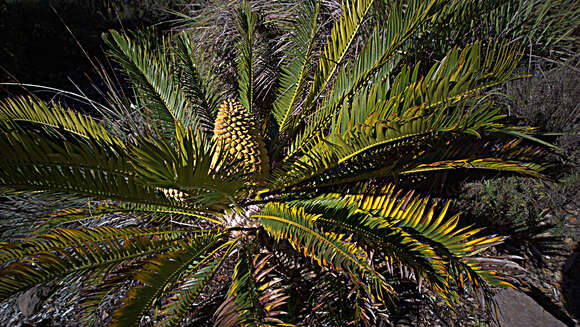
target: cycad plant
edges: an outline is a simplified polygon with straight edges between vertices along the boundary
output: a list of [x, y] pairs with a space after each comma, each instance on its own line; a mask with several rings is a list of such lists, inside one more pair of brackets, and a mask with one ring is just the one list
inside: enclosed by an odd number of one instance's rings
[[[1, 244], [0, 298], [5, 298], [39, 284], [70, 275], [83, 275], [86, 282], [81, 301], [81, 317], [86, 324], [94, 323], [98, 309], [109, 295], [130, 288], [112, 315], [112, 325], [135, 326], [155, 307], [159, 326], [179, 325], [217, 284], [228, 281], [230, 286], [213, 319], [217, 326], [290, 326], [306, 316], [296, 303], [316, 311], [326, 305], [309, 299], [289, 297], [295, 292], [283, 273], [293, 269], [308, 275], [313, 271], [345, 281], [352, 309], [346, 322], [374, 324], [373, 310], [394, 309], [398, 301], [394, 283], [405, 278], [453, 305], [468, 291], [486, 301], [493, 287], [510, 287], [510, 279], [495, 269], [509, 262], [479, 256], [484, 250], [502, 242], [502, 237], [479, 234], [483, 229], [459, 224], [459, 215], [448, 214], [450, 202], [438, 203], [395, 184], [413, 185], [414, 177], [421, 177], [423, 186], [439, 171], [502, 171], [539, 177], [543, 168], [538, 158], [542, 151], [526, 142], [543, 143], [532, 136], [533, 129], [506, 125], [484, 90], [512, 79], [519, 57], [519, 47], [506, 41], [476, 42], [462, 49], [455, 48], [430, 68], [402, 61], [412, 39], [439, 12], [440, 1], [381, 2], [385, 17], [381, 23], [369, 18], [374, 0], [347, 0], [326, 39], [318, 39], [320, 4], [314, 0], [299, 4], [284, 47], [285, 57], [277, 82], [277, 97], [267, 109], [255, 102], [255, 27], [260, 18], [246, 2], [239, 7], [236, 94], [222, 94], [219, 76], [213, 76], [188, 35], [181, 33], [156, 41], [111, 31], [105, 38], [110, 54], [131, 84], [134, 97], [110, 109], [108, 123], [35, 98], [8, 98], [0, 102], [0, 183], [2, 191], [74, 197], [90, 201], [57, 211], [40, 221], [30, 237]], [[115, 227], [90, 225], [92, 220], [113, 215], [136, 219], [139, 226]]]

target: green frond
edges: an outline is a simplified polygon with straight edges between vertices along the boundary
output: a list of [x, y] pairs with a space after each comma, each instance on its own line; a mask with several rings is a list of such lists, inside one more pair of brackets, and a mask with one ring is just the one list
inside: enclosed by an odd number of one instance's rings
[[477, 42], [460, 50], [456, 47], [449, 51], [440, 62], [432, 66], [425, 76], [418, 78], [416, 71], [418, 67], [405, 69], [395, 78], [387, 103], [377, 107], [375, 114], [367, 118], [366, 122], [384, 120], [394, 115], [399, 115], [405, 111], [420, 106], [427, 114], [442, 106], [455, 104], [467, 98], [481, 98], [485, 96], [480, 91], [522, 76], [512, 76], [521, 56], [521, 47], [500, 41], [494, 41], [484, 50], [481, 42]]
[[122, 306], [117, 309], [113, 314], [114, 319], [112, 325], [115, 326], [138, 326], [142, 317], [167, 289], [171, 287], [176, 280], [184, 271], [188, 270], [190, 265], [201, 257], [205, 256], [222, 236], [219, 234], [207, 234], [188, 239], [181, 244], [179, 249], [168, 253], [160, 254], [146, 261], [142, 268], [135, 273], [134, 278], [144, 285], [132, 288], [129, 292]]
[[542, 160], [547, 154], [545, 148], [533, 145], [526, 145], [522, 144], [523, 139], [521, 138], [505, 142], [498, 142], [493, 146], [482, 146], [475, 142], [471, 142], [472, 146], [468, 148], [461, 144], [461, 139], [452, 144], [448, 144], [447, 148], [435, 151], [429, 156], [425, 156], [419, 160], [420, 164], [402, 169], [399, 174], [411, 174], [436, 171], [441, 170], [464, 169], [494, 170], [521, 174], [538, 178], [546, 178], [542, 173], [549, 166], [545, 164], [541, 164]]
[[[512, 74], [519, 60], [519, 48], [506, 43], [494, 42], [487, 50], [484, 57], [482, 53], [481, 44], [478, 42], [460, 51], [457, 47], [450, 51], [442, 61], [434, 65], [424, 77], [418, 77], [418, 65], [413, 68], [405, 68], [394, 78], [387, 98], [379, 97], [367, 98], [363, 108], [347, 107], [336, 117], [334, 133], [328, 138], [331, 143], [348, 143], [348, 140], [341, 140], [360, 124], [371, 125], [403, 117], [424, 116], [434, 118], [450, 127], [448, 120], [461, 117], [459, 111], [464, 110], [463, 106], [458, 104], [467, 98], [474, 103], [475, 99], [483, 98], [482, 90], [513, 79]], [[477, 129], [485, 127], [489, 129], [500, 127], [490, 125], [495, 114], [495, 120], [502, 118], [494, 109], [485, 111], [480, 109], [476, 115], [462, 117], [470, 126], [456, 126], [464, 128], [465, 132], [476, 133]], [[368, 100], [374, 100], [379, 102], [369, 104]], [[360, 109], [368, 116], [361, 115]], [[343, 104], [339, 101], [334, 103]], [[393, 127], [384, 126], [388, 129]]]
[[[111, 199], [120, 201], [187, 209], [201, 208], [201, 204], [207, 206], [228, 204], [242, 188], [244, 180], [228, 175], [229, 164], [221, 164], [216, 167], [214, 161], [223, 163], [226, 159], [225, 154], [216, 154], [216, 150], [198, 133], [194, 133], [190, 128], [187, 132], [179, 125], [176, 137], [177, 149], [162, 140], [144, 140], [127, 148], [121, 144], [104, 144], [94, 139], [83, 141], [56, 141], [34, 132], [7, 130], [0, 134], [0, 150], [13, 155], [0, 158], [0, 185], [20, 189], [45, 190], [89, 196], [101, 199]], [[157, 191], [154, 187], [177, 188], [189, 194], [188, 202], [177, 201]]]
[[431, 172], [439, 170], [464, 169], [496, 170], [506, 172], [513, 172], [538, 178], [543, 177], [540, 172], [546, 168], [544, 166], [531, 162], [527, 162], [504, 160], [497, 158], [477, 158], [475, 159], [464, 159], [440, 161], [426, 164], [421, 164], [411, 169], [401, 171], [401, 174], [409, 174], [427, 172]]
[[336, 269], [344, 271], [369, 294], [380, 301], [390, 299], [392, 290], [382, 275], [369, 265], [367, 255], [357, 244], [353, 242], [351, 237], [341, 233], [325, 232], [317, 222], [321, 215], [307, 213], [303, 208], [272, 202], [267, 204], [259, 214], [253, 216], [259, 220], [266, 231], [277, 240], [284, 239], [289, 241], [295, 248], [314, 260], [321, 266], [326, 267], [330, 266]]
[[341, 65], [359, 30], [367, 17], [367, 15], [375, 0], [351, 0], [350, 2], [346, 0], [342, 4], [342, 13], [340, 19], [334, 23], [330, 35], [326, 41], [318, 63], [318, 66], [306, 98], [303, 111], [301, 113], [300, 118], [307, 117], [312, 111], [318, 98], [326, 89], [332, 78]]
[[[181, 321], [190, 313], [192, 306], [202, 292], [209, 284], [216, 273], [238, 244], [238, 239], [225, 243], [216, 249], [199, 261], [194, 264], [193, 272], [170, 298], [170, 300], [163, 308], [162, 314], [167, 317], [156, 325], [159, 327], [178, 326]], [[218, 254], [224, 247], [225, 249], [222, 253]], [[216, 259], [216, 253], [218, 256]]]
[[131, 278], [132, 273], [143, 264], [143, 259], [139, 260], [134, 260], [124, 263], [117, 264], [117, 263], [96, 270], [93, 274], [94, 277], [88, 280], [88, 287], [83, 288], [80, 293], [79, 314], [79, 319], [83, 326], [87, 326], [94, 327], [99, 319], [98, 315], [100, 307], [107, 298], [116, 292], [121, 292], [123, 287]]
[[215, 144], [211, 144], [204, 134], [194, 130], [190, 127], [186, 128], [177, 123], [175, 128], [176, 132], [175, 139], [175, 148], [164, 139], [150, 140], [141, 140], [136, 146], [131, 148], [132, 157], [131, 162], [136, 172], [138, 179], [149, 185], [170, 189], [176, 189], [187, 194], [186, 200], [194, 204], [202, 204], [206, 206], [224, 206], [233, 202], [238, 194], [244, 191], [245, 177], [233, 174], [231, 168], [239, 161], [231, 160], [232, 156], [228, 151], [220, 151]]
[[253, 111], [254, 83], [254, 33], [258, 17], [252, 10], [250, 3], [248, 1], [244, 1], [239, 10], [238, 15], [237, 27], [239, 33], [239, 37], [237, 45], [238, 53], [237, 66], [239, 95], [240, 95], [239, 101], [250, 113]]
[[279, 132], [285, 131], [288, 127], [292, 114], [295, 109], [296, 104], [306, 86], [307, 78], [310, 68], [316, 39], [316, 35], [319, 28], [317, 22], [320, 9], [320, 4], [317, 0], [313, 3], [307, 2], [300, 6], [299, 15], [293, 23], [292, 44], [285, 53], [289, 61], [281, 67], [282, 73], [280, 79], [280, 84], [278, 97], [274, 103], [273, 114], [279, 126]]
[[218, 223], [220, 222], [211, 216], [218, 216], [218, 213], [209, 213], [212, 211], [205, 208], [194, 208], [188, 209], [165, 206], [161, 205], [133, 203], [113, 202], [104, 201], [96, 204], [89, 203], [86, 207], [67, 208], [53, 212], [40, 220], [34, 233], [43, 233], [62, 225], [92, 219], [97, 219], [105, 215], [120, 214], [132, 214], [140, 217], [147, 218], [146, 221], [166, 221], [169, 216], [173, 221], [193, 220], [204, 220]]
[[[180, 148], [176, 149], [161, 140], [153, 141], [144, 141], [127, 149], [122, 143], [103, 143], [96, 139], [61, 141], [54, 140], [39, 133], [6, 129], [0, 136], [0, 150], [13, 155], [0, 158], [0, 184], [5, 188], [25, 190], [45, 190], [53, 192], [74, 194], [99, 199], [110, 199], [122, 202], [112, 212], [144, 212], [174, 214], [204, 219], [212, 222], [211, 216], [201, 214], [208, 212], [212, 206], [222, 206], [232, 202], [235, 192], [242, 190], [243, 182], [227, 175], [229, 166], [224, 164], [217, 168], [212, 167], [212, 160], [226, 160], [219, 156], [200, 135], [194, 135], [190, 128], [188, 134], [179, 127], [176, 139]], [[178, 201], [164, 194], [156, 186], [173, 187], [177, 184], [188, 193], [187, 201]], [[52, 225], [89, 218], [77, 212], [61, 216], [47, 225]], [[155, 179], [158, 175], [171, 168], [178, 171], [169, 171], [170, 176], [164, 175], [164, 180]], [[157, 174], [152, 177], [151, 172], [156, 170]]]
[[[477, 103], [483, 97], [479, 90], [510, 80], [518, 58], [517, 48], [496, 42], [488, 48], [485, 58], [481, 60], [481, 44], [477, 43], [461, 51], [454, 49], [439, 63], [433, 66], [424, 78], [417, 77], [418, 65], [413, 69], [404, 68], [392, 84], [388, 100], [378, 97], [369, 97], [380, 102], [363, 109], [369, 115], [365, 117], [358, 112], [341, 112], [334, 124], [336, 130], [325, 138], [321, 130], [301, 158], [297, 158], [280, 165], [272, 171], [268, 186], [273, 189], [295, 185], [313, 178], [318, 184], [349, 182], [387, 175], [395, 175], [407, 170], [413, 170], [413, 166], [453, 159], [475, 161], [489, 158], [475, 153], [470, 157], [448, 158], [430, 161], [429, 152], [438, 149], [434, 145], [444, 139], [448, 147], [461, 134], [470, 134], [480, 137], [483, 132], [512, 134], [512, 128], [499, 123], [504, 116], [499, 114], [499, 109], [491, 108], [489, 103]], [[537, 175], [537, 165], [530, 165], [525, 162], [496, 164], [495, 168]]]
[[[160, 234], [149, 237], [138, 235], [131, 238], [123, 237], [105, 237], [101, 242], [96, 242], [89, 238], [81, 242], [64, 247], [57, 247], [31, 254], [26, 259], [10, 263], [0, 271], [0, 298], [5, 298], [17, 292], [38, 284], [49, 281], [55, 278], [77, 272], [81, 272], [118, 263], [169, 250], [176, 251], [183, 247], [188, 238], [183, 238], [176, 239], [172, 234]], [[212, 233], [211, 230], [205, 233]], [[70, 235], [70, 232], [64, 235]]]
[[[409, 242], [404, 231], [398, 227], [396, 221], [380, 221], [373, 215], [374, 211], [363, 207], [351, 199], [345, 198], [341, 195], [331, 193], [309, 200], [299, 200], [290, 202], [290, 205], [303, 209], [307, 212], [319, 215], [316, 221], [318, 225], [329, 231], [351, 235], [353, 239], [367, 251], [379, 249], [384, 252], [385, 260], [395, 261], [404, 266], [417, 271], [432, 284], [441, 288], [445, 286], [446, 273], [442, 266], [436, 261], [431, 260], [416, 244]], [[392, 189], [388, 196], [393, 198], [377, 198], [377, 203], [385, 207], [394, 204], [399, 196], [400, 192], [393, 194]], [[392, 269], [388, 269], [391, 274]]]
[[228, 292], [228, 297], [216, 312], [216, 318], [214, 326], [224, 327], [235, 326], [253, 327], [264, 326], [294, 326], [285, 323], [276, 317], [284, 313], [277, 310], [280, 306], [284, 305], [287, 298], [280, 287], [280, 279], [274, 279], [268, 278], [268, 274], [275, 268], [268, 265], [269, 261], [273, 254], [267, 254], [263, 255], [257, 254], [252, 256], [246, 249], [240, 255], [241, 257], [236, 265], [232, 279], [232, 284]]
[[104, 40], [108, 46], [110, 56], [122, 67], [123, 71], [129, 79], [141, 103], [152, 115], [155, 119], [153, 123], [158, 124], [165, 136], [171, 137], [173, 133], [174, 121], [180, 121], [185, 127], [193, 124], [193, 118], [188, 110], [189, 104], [186, 97], [171, 76], [170, 66], [164, 56], [160, 57], [155, 56], [146, 45], [138, 44], [127, 36], [113, 30], [105, 35]]
[[[323, 74], [315, 75], [313, 84], [306, 100], [303, 110], [298, 117], [302, 119], [310, 118], [305, 130], [296, 137], [285, 160], [292, 160], [297, 153], [303, 153], [314, 144], [318, 137], [330, 124], [334, 116], [339, 113], [345, 103], [350, 103], [354, 95], [361, 89], [366, 86], [368, 81], [376, 75], [389, 61], [426, 19], [431, 8], [436, 1], [412, 1], [406, 5], [404, 14], [398, 4], [393, 5], [389, 17], [388, 30], [383, 33], [384, 42], [377, 42], [376, 38], [371, 38], [365, 51], [352, 66], [347, 63], [339, 74], [332, 90], [322, 105], [316, 107], [316, 100], [338, 68], [338, 64], [343, 60], [344, 52], [339, 59], [330, 56], [328, 52], [340, 51], [342, 44], [333, 50], [333, 43], [329, 42], [320, 60], [319, 69]], [[361, 3], [357, 4], [367, 10], [373, 2], [368, 0], [368, 8]], [[372, 48], [373, 41], [382, 46], [377, 49]], [[321, 76], [325, 76], [324, 81], [316, 80]], [[353, 35], [349, 42], [355, 39]], [[333, 33], [337, 33], [333, 28]], [[336, 34], [331, 34], [331, 38]], [[344, 48], [345, 53], [348, 48]], [[317, 91], [312, 91], [320, 87]]]
[[203, 58], [199, 55], [190, 37], [187, 33], [180, 33], [175, 38], [175, 44], [174, 51], [178, 63], [174, 69], [179, 73], [179, 84], [188, 98], [192, 106], [192, 112], [197, 116], [197, 120], [203, 128], [209, 131], [213, 128], [213, 122], [216, 116], [218, 106], [222, 101], [216, 78], [212, 75]]
[[[340, 116], [350, 112], [349, 107], [358, 93], [378, 81], [389, 80], [391, 72], [396, 68], [401, 57], [400, 53], [408, 49], [408, 40], [427, 19], [436, 1], [411, 1], [403, 5], [399, 3], [393, 3], [385, 26], [377, 26], [369, 38], [364, 48], [354, 61], [344, 66], [339, 72], [333, 88], [323, 104], [318, 108], [317, 113], [322, 113], [319, 119], [317, 116], [314, 120], [328, 121], [329, 117], [336, 117], [336, 113], [340, 112], [337, 121], [341, 121]], [[346, 127], [334, 126], [333, 132], [343, 130]], [[353, 123], [352, 119], [347, 119], [347, 126]], [[360, 112], [352, 112], [353, 115], [361, 116]]]
[[72, 110], [64, 108], [56, 103], [48, 103], [41, 100], [30, 97], [18, 97], [16, 98], [8, 98], [0, 101], [0, 120], [5, 123], [12, 122], [20, 122], [38, 124], [56, 130], [62, 130], [86, 138], [97, 139], [106, 144], [113, 144], [118, 146], [122, 145], [121, 141], [109, 133], [99, 122], [88, 116], [80, 114]]
[[24, 130], [0, 123], [0, 148], [3, 153], [10, 153], [11, 155], [0, 158], [0, 165], [5, 168], [23, 166], [65, 166], [90, 169], [92, 167], [107, 171], [111, 174], [132, 176], [133, 172], [127, 162], [128, 154], [126, 146], [120, 142], [108, 143], [97, 138], [63, 140], [44, 133], [31, 130]]
[[417, 165], [421, 163], [420, 156], [436, 150], [432, 150], [434, 145], [453, 137], [466, 130], [469, 116], [455, 115], [446, 108], [442, 108], [439, 112], [423, 117], [408, 111], [410, 117], [395, 118], [387, 122], [381, 122], [374, 125], [359, 125], [343, 138], [335, 137], [334, 142], [327, 140], [322, 140], [306, 154], [302, 157], [286, 165], [281, 165], [271, 173], [269, 186], [273, 189], [295, 185], [314, 183], [318, 185], [327, 185], [331, 183], [346, 183], [362, 179], [370, 178], [370, 174], [376, 173], [380, 176], [395, 176], [402, 168], [408, 165]]
[[104, 227], [82, 228], [75, 229], [69, 228], [55, 228], [50, 231], [21, 241], [10, 243], [0, 247], [0, 266], [17, 259], [43, 252], [49, 251], [59, 248], [66, 248], [69, 246], [77, 246], [88, 241], [100, 242], [112, 238], [117, 239], [130, 238], [138, 236], [142, 236], [146, 237], [162, 235], [175, 239], [186, 234], [204, 234], [204, 230], [173, 230], [154, 228], [117, 228], [102, 226]]
[[395, 192], [394, 186], [389, 186], [383, 189], [355, 195], [336, 194], [329, 197], [341, 198], [349, 203], [370, 214], [368, 227], [381, 228], [392, 226], [402, 231], [407, 244], [411, 244], [425, 255], [436, 267], [440, 266], [440, 272], [448, 276], [444, 289], [439, 285], [431, 284], [435, 291], [439, 292], [446, 297], [448, 295], [457, 296], [453, 288], [457, 287], [461, 289], [465, 287], [464, 281], [470, 281], [474, 290], [486, 292], [489, 285], [507, 287], [512, 287], [503, 277], [492, 271], [488, 271], [477, 265], [478, 260], [475, 255], [486, 249], [501, 243], [504, 238], [496, 236], [473, 236], [481, 232], [482, 228], [459, 227], [459, 214], [449, 218], [445, 217], [450, 204], [448, 201], [442, 210], [436, 215], [437, 202], [429, 206], [429, 199], [415, 196], [411, 192], [404, 196], [400, 196], [400, 192]]
[[[376, 27], [362, 50], [354, 62], [349, 62], [339, 71], [330, 94], [321, 107], [331, 112], [335, 110], [339, 114], [333, 116], [333, 124], [331, 130], [332, 135], [336, 134], [343, 135], [346, 130], [354, 124], [362, 122], [375, 110], [376, 103], [386, 100], [390, 86], [392, 72], [399, 64], [401, 56], [398, 52], [394, 51], [393, 42], [396, 42], [397, 35], [392, 35], [393, 30]], [[395, 12], [390, 14], [388, 26], [396, 26], [402, 17], [399, 6], [394, 6]]]
[[[311, 256], [325, 247], [295, 230], [295, 235], [288, 231], [299, 226], [303, 234], [308, 230], [325, 230], [325, 235], [350, 235], [348, 241], [365, 250], [380, 251], [384, 256], [378, 255], [375, 260], [379, 260], [375, 265], [376, 269], [385, 268], [391, 275], [397, 270], [414, 272], [400, 276], [405, 279], [411, 276], [420, 284], [424, 281], [434, 291], [440, 295], [449, 303], [455, 302], [463, 290], [470, 289], [480, 294], [488, 301], [490, 300], [490, 287], [512, 287], [508, 278], [494, 271], [498, 266], [515, 267], [515, 263], [505, 260], [490, 260], [476, 256], [486, 249], [501, 243], [504, 238], [496, 236], [475, 236], [483, 230], [469, 226], [459, 227], [459, 214], [446, 218], [449, 202], [437, 213], [437, 203], [429, 204], [429, 198], [414, 196], [412, 192], [404, 196], [391, 185], [381, 189], [376, 189], [361, 185], [343, 193], [329, 193], [310, 200], [302, 200], [292, 201], [273, 215], [266, 216], [262, 213], [258, 215], [265, 229], [275, 237], [285, 237], [293, 244], [309, 244], [306, 250]], [[274, 206], [278, 208], [283, 205], [275, 203], [266, 205], [265, 210], [270, 210]], [[292, 219], [290, 213], [295, 217], [302, 217], [301, 224], [296, 218]], [[287, 211], [285, 215], [280, 214], [283, 209]], [[270, 219], [281, 225], [273, 224]]]
[[2, 153], [11, 153], [11, 156], [4, 156], [0, 158], [0, 187], [22, 190], [43, 190], [60, 193], [65, 193], [93, 197], [99, 199], [109, 199], [137, 203], [162, 205], [170, 207], [189, 208], [186, 204], [169, 199], [152, 188], [142, 183], [136, 178], [134, 169], [129, 165], [129, 155], [127, 149], [121, 146], [103, 144], [93, 139], [82, 141], [60, 141], [52, 140], [44, 135], [30, 131], [20, 131], [9, 130], [0, 132], [0, 149]]

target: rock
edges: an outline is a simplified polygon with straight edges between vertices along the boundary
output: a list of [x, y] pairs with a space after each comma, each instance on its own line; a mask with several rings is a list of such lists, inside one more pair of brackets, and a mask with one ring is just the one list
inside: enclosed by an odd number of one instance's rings
[[24, 316], [28, 318], [32, 316], [37, 310], [42, 301], [42, 291], [37, 288], [32, 288], [27, 291], [19, 296], [17, 301], [19, 309]]
[[530, 297], [519, 291], [511, 289], [506, 289], [501, 291], [494, 297], [497, 302], [500, 312], [499, 322], [501, 327], [544, 327], [548, 326], [553, 327], [566, 327], [566, 325], [546, 311]]

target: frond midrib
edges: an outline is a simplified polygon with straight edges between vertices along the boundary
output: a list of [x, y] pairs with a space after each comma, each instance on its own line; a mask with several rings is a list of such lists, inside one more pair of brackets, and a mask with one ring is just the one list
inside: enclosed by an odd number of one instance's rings
[[317, 232], [293, 221], [280, 217], [269, 215], [257, 214], [253, 216], [259, 218], [268, 219], [281, 222], [294, 226], [321, 240], [330, 247], [333, 248], [339, 252], [350, 261], [356, 264], [359, 269], [363, 270], [367, 270], [359, 261], [351, 257], [351, 254], [347, 253], [343, 251], [339, 248], [335, 246], [332, 242], [323, 237]]
[[[131, 197], [127, 196], [123, 197], [116, 193], [104, 192], [98, 192], [100, 193], [93, 192], [89, 189], [84, 189], [80, 190], [73, 187], [67, 188], [61, 187], [30, 185], [32, 184], [24, 184], [12, 183], [10, 184], [2, 184], [3, 186], [16, 188], [20, 189], [37, 190], [47, 190], [53, 192], [72, 193], [81, 194], [87, 196], [98, 198], [103, 198], [103, 196], [108, 196], [107, 200], [108, 199], [115, 199], [127, 202], [139, 204], [150, 204], [168, 207], [173, 207], [180, 209], [189, 210], [190, 208], [184, 204], [176, 203], [171, 204], [165, 203], [161, 201], [154, 201], [146, 200], [141, 198]], [[107, 193], [109, 194], [102, 194]]]
[[[167, 245], [168, 246], [152, 249], [142, 250], [138, 253], [136, 253], [124, 256], [119, 256], [116, 258], [105, 262], [93, 263], [77, 266], [70, 267], [67, 269], [61, 269], [59, 272], [51, 274], [44, 274], [40, 279], [36, 279], [35, 284], [39, 284], [50, 280], [59, 276], [67, 275], [76, 271], [88, 270], [102, 266], [106, 264], [119, 263], [131, 259], [137, 258], [148, 254], [149, 253], [155, 253], [169, 250], [175, 248], [175, 244]], [[21, 290], [26, 289], [30, 287], [30, 284], [19, 289], [11, 293], [13, 294]], [[179, 242], [179, 240], [174, 240], [171, 242], [175, 243]], [[36, 272], [35, 276], [39, 276], [38, 271], [34, 271]], [[118, 254], [122, 254], [122, 252], [117, 252]]]
[[[0, 257], [0, 265], [19, 258], [27, 256], [34, 255], [34, 253], [29, 251], [45, 252], [75, 245], [81, 245], [84, 240], [88, 239], [92, 242], [98, 242], [113, 239], [122, 239], [129, 236], [135, 237], [138, 236], [147, 236], [160, 235], [193, 233], [202, 232], [211, 232], [211, 230], [156, 230], [158, 231], [139, 228], [132, 228], [135, 230], [133, 234], [129, 232], [115, 235], [97, 234], [93, 234], [85, 239], [74, 239], [70, 238], [62, 239], [56, 239], [58, 241], [58, 245], [52, 245], [49, 247], [41, 247], [35, 244], [26, 244], [26, 241], [22, 244], [17, 243], [20, 247], [12, 248], [0, 247], [0, 251], [7, 250], [17, 251], [21, 249], [22, 245], [25, 245], [24, 252], [19, 253], [18, 256], [11, 256], [13, 257], [3, 256]], [[33, 240], [37, 243], [41, 241], [48, 243], [43, 245], [51, 244], [56, 241], [53, 239], [42, 238], [42, 236], [50, 236], [50, 234], [44, 234]], [[93, 232], [89, 228], [88, 232]]]
[[[210, 242], [200, 249], [184, 249], [181, 251], [186, 252], [191, 251], [195, 253], [195, 255], [191, 255], [189, 259], [184, 261], [180, 266], [176, 269], [164, 280], [160, 283], [153, 294], [149, 298], [141, 310], [136, 317], [138, 318], [134, 320], [134, 326], [138, 326], [140, 319], [150, 307], [152, 303], [156, 300], [157, 296], [164, 292], [165, 287], [173, 280], [186, 268], [203, 253], [213, 246], [217, 240], [217, 239]], [[153, 286], [147, 285], [151, 288]]]

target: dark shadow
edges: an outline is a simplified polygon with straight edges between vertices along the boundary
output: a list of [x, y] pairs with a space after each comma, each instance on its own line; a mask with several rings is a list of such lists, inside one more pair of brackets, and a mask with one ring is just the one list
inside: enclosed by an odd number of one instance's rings
[[562, 280], [561, 283], [565, 306], [569, 313], [576, 319], [580, 320], [580, 241], [575, 245], [575, 249], [568, 259], [563, 268]]
[[[0, 82], [11, 82], [18, 81], [23, 83], [38, 84], [64, 89], [71, 89], [70, 77], [76, 81], [81, 80], [84, 74], [92, 70], [82, 50], [68, 30], [68, 28], [91, 55], [98, 53], [101, 45], [100, 34], [110, 28], [120, 27], [114, 19], [106, 20], [96, 9], [86, 5], [76, 5], [62, 1], [15, 1], [6, 4], [4, 8], [0, 8], [0, 30], [3, 40], [0, 45], [0, 69]], [[18, 92], [18, 89], [4, 87], [6, 92]]]
[[488, 233], [503, 235], [510, 235], [501, 246], [508, 252], [517, 255], [521, 253], [523, 248], [528, 249], [528, 254], [532, 260], [534, 265], [541, 268], [545, 265], [543, 255], [561, 255], [563, 252], [562, 245], [562, 241], [560, 237], [551, 236], [548, 232], [552, 231], [557, 225], [547, 223], [543, 225], [536, 225], [521, 227], [511, 225], [488, 228]]
[[[100, 35], [110, 29], [122, 29], [131, 30], [148, 26], [169, 19], [168, 15], [154, 2], [146, 7], [140, 6], [145, 1], [117, 2], [99, 0], [91, 1], [56, 0], [30, 1], [0, 1], [0, 82], [21, 83], [40, 85], [77, 92], [75, 84], [81, 88], [92, 99], [98, 97], [98, 93], [92, 91], [90, 79], [94, 78], [93, 68], [86, 54], [101, 61], [105, 58], [102, 49], [104, 45]], [[14, 86], [0, 85], [0, 99], [5, 96], [29, 95], [24, 89]], [[50, 100], [55, 96], [55, 92], [30, 88], [39, 97], [44, 100]]]

